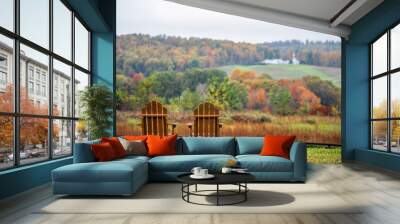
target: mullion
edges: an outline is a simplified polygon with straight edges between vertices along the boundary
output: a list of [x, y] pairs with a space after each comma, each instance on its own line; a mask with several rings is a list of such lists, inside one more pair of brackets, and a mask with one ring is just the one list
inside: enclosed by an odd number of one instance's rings
[[[20, 74], [20, 44], [18, 38], [14, 38], [14, 61], [13, 65], [14, 77], [14, 113], [20, 113], [20, 107], [19, 103], [20, 97], [20, 78], [19, 80]], [[20, 148], [20, 121], [19, 117], [14, 116], [13, 119], [14, 122], [13, 131], [14, 148], [13, 149], [14, 157], [13, 155], [14, 161], [14, 166], [16, 167], [20, 165], [20, 156], [19, 152]], [[14, 0], [14, 30], [18, 35], [20, 31], [20, 14], [19, 16], [20, 10], [20, 0]]]
[[[390, 29], [387, 33], [387, 71], [389, 72], [387, 76], [387, 117], [390, 118], [391, 118], [391, 84], [390, 65]], [[391, 142], [392, 144], [391, 137], [391, 122], [390, 119], [387, 123], [387, 138], [388, 144], [387, 151], [390, 152], [391, 152]]]
[[[49, 57], [49, 62], [48, 81], [49, 85], [48, 86], [48, 99], [49, 97], [48, 103], [49, 105], [48, 112], [50, 116], [53, 115], [53, 62], [53, 58], [50, 54]], [[53, 31], [53, 0], [48, 0], [49, 2], [49, 48], [50, 52], [53, 52], [53, 36], [54, 38]], [[53, 121], [51, 117], [49, 117], [48, 122], [48, 153], [49, 153], [48, 157], [50, 160], [53, 159]]]
[[[71, 28], [71, 37], [72, 35], [71, 42], [71, 55], [72, 63], [75, 64], [75, 19], [74, 21], [75, 15], [75, 13], [76, 12], [72, 11], [71, 20], [72, 27]], [[75, 70], [75, 66], [71, 67], [71, 81], [72, 79], [71, 88], [72, 93], [71, 106], [71, 115], [74, 119], [75, 117]], [[74, 154], [75, 136], [75, 123], [76, 123], [75, 119], [72, 123], [71, 140], [72, 149], [71, 147], [72, 152], [72, 156]]]

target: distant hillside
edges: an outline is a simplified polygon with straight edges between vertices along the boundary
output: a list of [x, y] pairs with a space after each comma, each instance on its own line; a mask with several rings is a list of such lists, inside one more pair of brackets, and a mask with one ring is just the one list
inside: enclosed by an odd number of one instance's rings
[[307, 65], [293, 65], [279, 64], [277, 65], [249, 65], [251, 66], [235, 65], [224, 66], [217, 68], [224, 71], [228, 74], [231, 74], [234, 69], [238, 68], [242, 70], [249, 70], [257, 72], [259, 74], [267, 74], [276, 80], [281, 79], [300, 79], [306, 76], [316, 76], [324, 80], [328, 80], [333, 82], [336, 86], [341, 87], [341, 72], [340, 68], [332, 67], [326, 67]]
[[158, 36], [154, 36], [139, 34], [130, 34], [117, 36], [117, 72], [121, 74], [130, 75], [136, 73], [142, 73], [146, 76], [156, 71], [183, 71], [190, 68], [211, 68], [230, 65], [254, 65], [258, 64], [265, 59], [279, 58], [287, 60], [291, 60], [293, 52], [302, 65], [303, 64], [332, 67], [340, 67], [340, 42], [335, 42], [331, 41], [321, 42], [282, 41], [267, 43], [255, 44], [240, 42], [241, 43], [225, 40], [217, 40], [202, 38], [186, 38], [162, 35]]

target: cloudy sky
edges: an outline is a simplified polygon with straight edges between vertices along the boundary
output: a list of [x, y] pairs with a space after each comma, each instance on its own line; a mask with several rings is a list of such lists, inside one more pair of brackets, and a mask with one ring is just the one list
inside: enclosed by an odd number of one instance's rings
[[338, 37], [290, 27], [265, 22], [226, 14], [186, 6], [162, 0], [117, 0], [117, 33], [122, 34], [141, 33], [153, 35], [165, 34], [170, 35], [188, 37], [204, 37], [216, 39], [226, 39], [236, 41], [242, 41], [256, 43], [273, 41], [298, 39], [303, 41], [307, 40], [341, 40]]

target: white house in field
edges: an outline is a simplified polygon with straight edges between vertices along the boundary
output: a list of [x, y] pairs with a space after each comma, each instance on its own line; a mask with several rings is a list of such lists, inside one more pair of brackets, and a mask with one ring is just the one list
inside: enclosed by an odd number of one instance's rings
[[284, 60], [280, 58], [270, 59], [266, 59], [261, 62], [263, 64], [292, 64], [296, 65], [300, 64], [300, 62], [296, 57], [294, 51], [292, 54], [292, 59], [290, 60]]

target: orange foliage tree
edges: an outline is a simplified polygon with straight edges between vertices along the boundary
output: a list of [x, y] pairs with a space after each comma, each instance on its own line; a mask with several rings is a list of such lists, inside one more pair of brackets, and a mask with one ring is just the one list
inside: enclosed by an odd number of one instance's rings
[[[20, 144], [21, 150], [27, 145], [46, 144], [47, 140], [48, 132], [48, 119], [44, 118], [20, 117]], [[13, 120], [11, 116], [0, 116], [0, 123], [1, 127], [0, 132], [0, 145], [4, 147], [13, 147]], [[20, 104], [21, 112], [25, 114], [39, 114], [46, 115], [48, 107], [46, 106], [36, 105], [30, 100], [25, 88], [21, 87], [20, 90]], [[13, 112], [14, 101], [13, 92], [13, 86], [9, 85], [4, 93], [0, 94], [0, 105], [1, 111], [6, 112]], [[53, 138], [58, 136], [58, 132], [59, 128], [55, 126], [54, 131]]]

